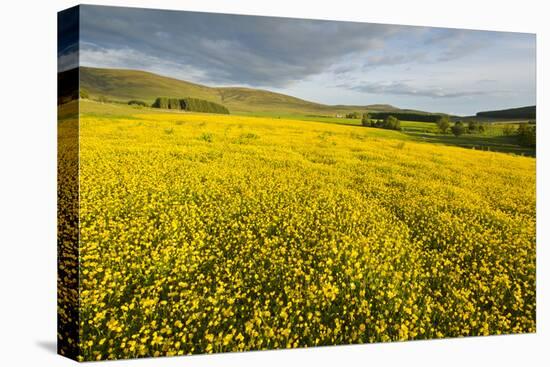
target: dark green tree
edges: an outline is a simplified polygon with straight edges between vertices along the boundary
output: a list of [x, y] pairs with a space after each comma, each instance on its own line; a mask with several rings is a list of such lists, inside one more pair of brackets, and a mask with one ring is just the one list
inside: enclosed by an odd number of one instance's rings
[[450, 126], [450, 121], [448, 116], [440, 116], [437, 121], [437, 125], [440, 132], [444, 134], [446, 134]]
[[370, 114], [366, 113], [367, 112], [363, 113], [361, 122], [362, 124], [362, 126], [371, 126]]
[[465, 132], [465, 128], [464, 124], [460, 121], [458, 121], [452, 126], [451, 130], [454, 135], [458, 137], [459, 136], [464, 134]]
[[524, 146], [535, 147], [536, 145], [536, 125], [531, 125], [527, 123], [523, 123], [518, 126], [516, 133], [518, 137], [520, 144]]
[[143, 101], [139, 100], [130, 100], [129, 102], [128, 100], [128, 105], [142, 106], [145, 107], [147, 106], [147, 103]]
[[361, 118], [361, 114], [358, 112], [353, 112], [346, 114], [346, 118], [353, 119], [357, 119]]
[[386, 129], [397, 130], [401, 130], [400, 124], [400, 120], [393, 116], [389, 116], [384, 120], [384, 124]]
[[479, 131], [479, 124], [477, 121], [471, 120], [469, 121], [468, 122], [468, 132], [470, 133], [474, 133]]

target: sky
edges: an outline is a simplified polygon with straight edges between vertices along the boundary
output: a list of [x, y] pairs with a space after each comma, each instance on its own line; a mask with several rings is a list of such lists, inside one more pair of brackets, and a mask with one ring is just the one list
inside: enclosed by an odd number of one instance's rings
[[[464, 115], [474, 114], [479, 111], [532, 105], [536, 103], [536, 38], [533, 34], [378, 24], [158, 10], [93, 6], [80, 6], [79, 50], [67, 45], [58, 48], [60, 70], [74, 67], [77, 61], [82, 66], [137, 69], [211, 86], [243, 86], [270, 90], [325, 104], [365, 105], [382, 103], [407, 108]], [[74, 52], [79, 52], [78, 59], [74, 57]]]

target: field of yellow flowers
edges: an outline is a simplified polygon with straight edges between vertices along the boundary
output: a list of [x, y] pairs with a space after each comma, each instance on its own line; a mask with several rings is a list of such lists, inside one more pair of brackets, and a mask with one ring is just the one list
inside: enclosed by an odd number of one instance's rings
[[527, 332], [535, 332], [535, 158], [524, 157], [407, 141], [399, 132], [294, 120], [179, 113], [138, 113], [131, 115], [82, 114], [80, 125], [80, 360], [93, 360], [236, 351]]

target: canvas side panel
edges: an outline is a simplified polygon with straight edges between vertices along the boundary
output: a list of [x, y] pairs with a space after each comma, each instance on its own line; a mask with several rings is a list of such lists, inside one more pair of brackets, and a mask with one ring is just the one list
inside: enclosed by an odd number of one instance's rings
[[72, 359], [78, 359], [79, 353], [79, 199], [79, 110], [78, 101], [79, 93], [78, 46], [79, 36], [79, 7], [74, 7], [58, 13], [58, 163], [58, 192], [57, 233], [58, 260], [57, 293], [57, 345], [58, 353]]

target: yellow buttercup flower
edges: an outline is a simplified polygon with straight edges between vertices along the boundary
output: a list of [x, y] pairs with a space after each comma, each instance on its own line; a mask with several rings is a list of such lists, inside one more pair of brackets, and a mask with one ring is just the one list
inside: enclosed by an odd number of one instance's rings
[[80, 122], [80, 256], [72, 260], [79, 262], [81, 293], [65, 296], [80, 303], [82, 360], [254, 350], [276, 348], [528, 332], [536, 331], [535, 242], [535, 158], [408, 141], [404, 147], [397, 146], [405, 137], [399, 132], [279, 118], [142, 112], [133, 116], [90, 114], [84, 104]]

